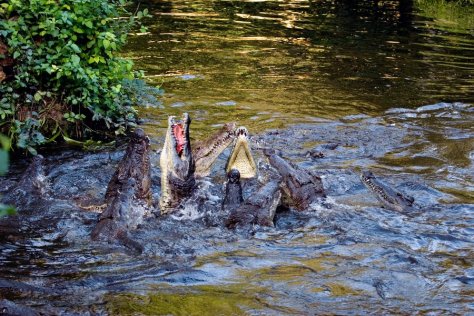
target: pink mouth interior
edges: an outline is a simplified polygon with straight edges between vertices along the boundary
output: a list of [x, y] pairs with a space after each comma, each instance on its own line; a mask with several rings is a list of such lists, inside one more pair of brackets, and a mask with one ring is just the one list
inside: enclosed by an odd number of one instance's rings
[[182, 123], [178, 123], [174, 125], [173, 126], [173, 132], [176, 139], [176, 150], [179, 156], [180, 155], [181, 155], [185, 145], [184, 131]]

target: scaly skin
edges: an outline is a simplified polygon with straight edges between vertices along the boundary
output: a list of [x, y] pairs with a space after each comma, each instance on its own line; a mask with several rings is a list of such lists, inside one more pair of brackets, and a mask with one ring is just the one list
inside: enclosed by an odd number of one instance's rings
[[368, 171], [363, 171], [360, 177], [363, 184], [368, 188], [370, 192], [374, 193], [377, 199], [388, 209], [403, 213], [408, 213], [412, 212], [416, 210], [413, 205], [414, 201], [413, 197], [405, 195], [391, 188], [377, 179], [372, 172]]
[[[160, 159], [161, 173], [161, 191], [160, 206], [162, 214], [170, 213], [177, 207], [183, 198], [187, 197], [193, 192], [195, 185], [195, 179], [194, 175], [195, 167], [195, 163], [192, 155], [189, 134], [189, 127], [191, 120], [188, 114], [184, 112], [182, 120], [178, 120], [173, 116], [168, 117], [168, 127], [163, 148]], [[176, 135], [175, 125], [179, 125], [183, 135]], [[178, 154], [178, 148], [182, 150]]]
[[309, 208], [312, 203], [317, 202], [320, 198], [325, 197], [324, 189], [320, 178], [307, 171], [301, 169], [282, 158], [270, 150], [265, 150], [264, 152], [267, 156], [271, 165], [277, 170], [282, 177], [283, 183], [282, 190], [290, 206], [292, 206], [301, 211]]
[[151, 168], [149, 156], [149, 138], [147, 137], [142, 129], [136, 129], [132, 135], [124, 156], [118, 166], [108, 185], [105, 197], [106, 204], [111, 203], [127, 182], [128, 179], [132, 178], [136, 181], [135, 196], [137, 200], [144, 200], [149, 206], [151, 203]]
[[98, 222], [91, 233], [91, 238], [94, 240], [105, 240], [109, 242], [113, 242], [117, 240], [127, 247], [139, 253], [143, 250], [142, 246], [128, 237], [128, 231], [136, 228], [136, 218], [134, 218], [137, 214], [132, 212], [132, 205], [135, 199], [136, 187], [136, 180], [130, 177], [122, 188], [122, 191], [117, 192], [114, 198], [98, 219]]
[[124, 156], [118, 166], [108, 185], [105, 197], [105, 209], [100, 215], [97, 223], [91, 233], [92, 240], [105, 240], [109, 242], [113, 242], [118, 241], [130, 249], [138, 253], [142, 252], [142, 246], [128, 237], [128, 232], [136, 228], [138, 223], [143, 220], [144, 213], [135, 210], [141, 210], [144, 208], [139, 208], [139, 204], [151, 205], [151, 168], [149, 156], [149, 140], [142, 129], [136, 129], [132, 135]]
[[226, 224], [228, 228], [244, 227], [249, 225], [274, 226], [273, 221], [277, 206], [280, 204], [281, 195], [280, 190], [280, 181], [272, 180], [262, 187], [239, 207], [231, 212]]
[[206, 140], [200, 142], [194, 143], [192, 153], [195, 161], [195, 177], [204, 177], [209, 175], [211, 166], [217, 158], [232, 142], [236, 136], [235, 134], [236, 124], [232, 122], [224, 125], [221, 130], [216, 133]]

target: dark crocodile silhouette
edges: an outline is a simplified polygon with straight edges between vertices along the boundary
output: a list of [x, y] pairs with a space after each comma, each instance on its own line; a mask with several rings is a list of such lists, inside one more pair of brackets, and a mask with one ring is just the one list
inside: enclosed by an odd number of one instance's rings
[[108, 203], [112, 202], [113, 200], [126, 184], [129, 178], [135, 179], [136, 185], [134, 194], [137, 199], [146, 201], [148, 205], [151, 204], [151, 168], [149, 154], [149, 138], [147, 137], [142, 129], [138, 128], [133, 132], [125, 153], [109, 183], [107, 189], [105, 196], [105, 202]]
[[227, 228], [233, 228], [252, 225], [269, 226], [274, 226], [273, 221], [277, 207], [280, 203], [281, 196], [280, 187], [280, 181], [273, 179], [261, 187], [244, 202], [239, 207], [232, 210], [226, 223]]
[[136, 229], [140, 221], [144, 216], [143, 212], [136, 211], [141, 209], [137, 204], [136, 195], [137, 187], [135, 179], [129, 178], [124, 186], [122, 186], [122, 190], [117, 192], [114, 199], [100, 215], [97, 223], [91, 233], [91, 238], [94, 240], [104, 240], [109, 242], [118, 241], [128, 248], [139, 253], [143, 252], [143, 247], [137, 242], [133, 240], [127, 235], [130, 230]]
[[225, 193], [222, 205], [223, 210], [230, 213], [242, 205], [243, 199], [242, 187], [240, 179], [240, 172], [236, 169], [231, 169], [227, 174], [227, 181], [225, 185]]
[[270, 165], [278, 171], [282, 178], [282, 191], [284, 198], [284, 204], [288, 204], [288, 206], [292, 206], [298, 210], [305, 210], [309, 208], [312, 203], [317, 203], [326, 196], [322, 182], [320, 177], [314, 175], [310, 172], [302, 169], [280, 157], [278, 154], [271, 150], [264, 150], [265, 154], [268, 158]]

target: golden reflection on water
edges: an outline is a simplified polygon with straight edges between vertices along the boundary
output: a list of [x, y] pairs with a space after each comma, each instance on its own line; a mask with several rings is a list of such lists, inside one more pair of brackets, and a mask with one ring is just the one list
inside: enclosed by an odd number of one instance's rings
[[[272, 128], [280, 128], [292, 123], [311, 122], [314, 117], [335, 118], [357, 113], [378, 114], [391, 107], [414, 107], [440, 101], [454, 101], [473, 100], [474, 84], [470, 71], [474, 68], [472, 52], [474, 41], [468, 30], [464, 33], [437, 32], [435, 23], [425, 23], [426, 18], [418, 11], [406, 22], [396, 6], [384, 5], [375, 9], [362, 3], [360, 7], [325, 1], [314, 3], [307, 1], [289, 1], [284, 3], [273, 1], [246, 2], [240, 1], [210, 3], [199, 0], [191, 4], [181, 1], [171, 1], [149, 7], [154, 16], [149, 22], [150, 35], [133, 37], [125, 55], [136, 60], [137, 68], [144, 69], [148, 80], [164, 88], [163, 109], [142, 109], [141, 114], [149, 119], [148, 124], [154, 128], [164, 128], [165, 115], [187, 111], [195, 119], [193, 126], [197, 138], [205, 136], [209, 127], [233, 120], [258, 132]], [[361, 20], [353, 19], [351, 13], [360, 15]]]
[[243, 284], [235, 284], [226, 286], [197, 286], [178, 288], [173, 287], [171, 292], [166, 291], [166, 287], [157, 293], [148, 295], [122, 294], [113, 296], [107, 299], [108, 312], [113, 315], [194, 315], [198, 316], [205, 315], [247, 315], [246, 310], [255, 309], [260, 309], [264, 306], [257, 298], [265, 294], [265, 288], [252, 288]]

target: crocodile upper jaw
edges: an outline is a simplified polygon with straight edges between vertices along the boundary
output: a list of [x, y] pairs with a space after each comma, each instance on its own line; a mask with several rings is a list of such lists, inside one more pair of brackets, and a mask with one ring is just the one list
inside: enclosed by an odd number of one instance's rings
[[209, 138], [203, 141], [195, 143], [193, 147], [193, 156], [195, 160], [196, 169], [194, 174], [199, 177], [204, 177], [209, 175], [210, 171], [212, 165], [220, 154], [228, 147], [235, 138], [235, 134], [236, 124], [233, 122], [227, 123], [216, 133]]
[[246, 127], [241, 127], [236, 130], [236, 142], [232, 152], [228, 160], [226, 167], [226, 172], [229, 173], [233, 169], [237, 169], [240, 173], [240, 178], [246, 179], [255, 177], [257, 173], [257, 169], [248, 141], [248, 133]]

